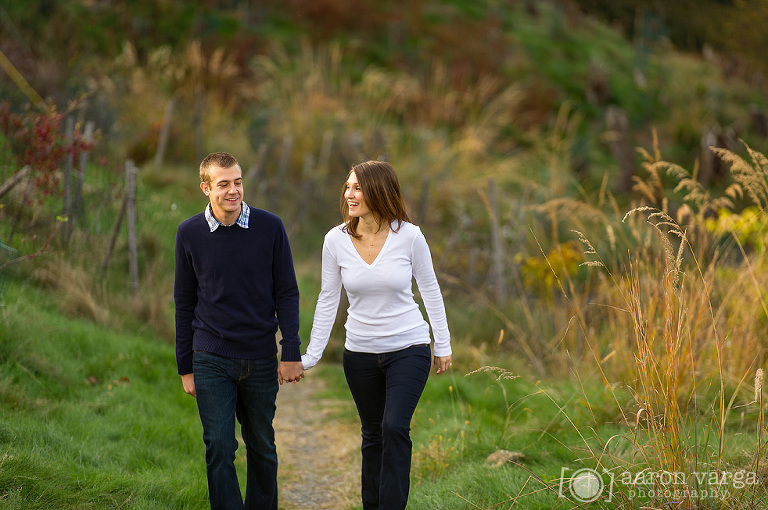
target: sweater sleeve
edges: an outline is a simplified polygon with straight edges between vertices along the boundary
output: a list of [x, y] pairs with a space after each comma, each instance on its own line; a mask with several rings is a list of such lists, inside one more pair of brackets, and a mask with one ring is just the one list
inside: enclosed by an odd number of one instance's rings
[[433, 352], [435, 356], [446, 356], [451, 354], [450, 335], [442, 296], [433, 265], [430, 251], [424, 235], [419, 231], [412, 245], [412, 259], [413, 273], [427, 313], [434, 338], [434, 347]]
[[282, 338], [280, 342], [282, 348], [281, 355], [281, 361], [300, 361], [301, 357], [300, 350], [299, 325], [299, 291], [296, 279], [292, 256], [288, 238], [283, 223], [279, 220], [279, 231], [275, 242], [273, 264], [274, 297], [277, 319]]
[[306, 353], [301, 357], [304, 370], [309, 370], [318, 363], [328, 343], [339, 305], [342, 285], [341, 271], [332, 246], [331, 236], [327, 235], [323, 244], [322, 259], [321, 287], [315, 311], [309, 344]]
[[193, 334], [192, 325], [197, 299], [197, 279], [184, 244], [182, 226], [177, 231], [175, 243], [175, 271], [174, 290], [176, 338], [176, 355], [178, 374], [183, 375], [193, 372]]

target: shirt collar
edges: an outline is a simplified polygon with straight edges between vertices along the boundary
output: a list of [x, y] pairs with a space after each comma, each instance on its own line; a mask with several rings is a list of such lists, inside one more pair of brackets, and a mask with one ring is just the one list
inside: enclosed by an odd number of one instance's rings
[[[240, 215], [235, 223], [242, 228], [249, 228], [249, 224], [250, 208], [243, 200]], [[205, 217], [211, 232], [215, 231], [219, 226], [224, 225], [213, 216], [210, 203], [209, 203], [205, 210]]]

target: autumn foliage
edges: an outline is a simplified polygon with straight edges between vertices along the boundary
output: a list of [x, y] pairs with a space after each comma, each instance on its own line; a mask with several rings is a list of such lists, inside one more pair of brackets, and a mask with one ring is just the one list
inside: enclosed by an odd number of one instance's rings
[[60, 171], [67, 156], [72, 155], [73, 165], [77, 165], [80, 152], [91, 151], [94, 142], [87, 140], [80, 128], [75, 125], [70, 139], [65, 131], [66, 117], [76, 108], [74, 104], [65, 111], [60, 111], [55, 104], [46, 102], [36, 107], [28, 105], [20, 112], [12, 112], [7, 101], [0, 104], [0, 131], [13, 148], [12, 152], [15, 156], [18, 167], [29, 166], [34, 170], [36, 188], [45, 196], [60, 192]]

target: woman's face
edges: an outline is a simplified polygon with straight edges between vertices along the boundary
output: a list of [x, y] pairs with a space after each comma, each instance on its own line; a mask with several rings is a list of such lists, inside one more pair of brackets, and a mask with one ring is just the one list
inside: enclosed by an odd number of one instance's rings
[[365, 201], [362, 190], [358, 182], [355, 172], [351, 172], [345, 186], [345, 191], [344, 196], [348, 204], [350, 217], [355, 217], [362, 218], [371, 214]]

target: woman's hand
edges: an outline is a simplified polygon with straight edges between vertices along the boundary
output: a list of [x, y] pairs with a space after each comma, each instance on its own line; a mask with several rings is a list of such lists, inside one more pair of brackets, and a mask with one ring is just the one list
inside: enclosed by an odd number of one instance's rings
[[440, 374], [448, 370], [448, 369], [452, 364], [452, 359], [451, 354], [447, 356], [434, 356], [433, 364], [437, 369], [436, 374]]

